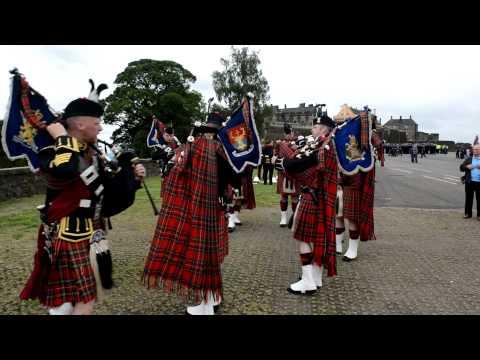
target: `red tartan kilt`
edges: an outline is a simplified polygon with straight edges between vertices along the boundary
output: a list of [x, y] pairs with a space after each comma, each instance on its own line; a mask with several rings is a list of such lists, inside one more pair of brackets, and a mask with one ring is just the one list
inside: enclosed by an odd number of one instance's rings
[[174, 167], [169, 175], [168, 186], [164, 188], [162, 206], [158, 219], [157, 225], [146, 261], [142, 278], [143, 282], [150, 288], [160, 287], [169, 292], [177, 293], [197, 302], [209, 291], [213, 292], [215, 297], [222, 295], [222, 286], [221, 265], [228, 252], [228, 234], [223, 210], [218, 201], [218, 196], [216, 150], [219, 144], [202, 138], [196, 140], [192, 147], [192, 152], [186, 161], [192, 164], [186, 168]]
[[323, 221], [323, 204], [321, 201], [317, 206], [313, 201], [310, 194], [302, 194], [302, 198], [297, 209], [295, 223], [294, 238], [300, 241], [308, 243], [312, 243], [316, 246], [322, 246], [325, 230], [325, 225]]
[[[282, 172], [278, 172], [277, 175], [277, 180], [276, 193], [281, 195], [284, 196], [290, 196], [288, 195], [295, 196], [299, 196], [298, 182], [295, 182], [295, 188], [296, 192], [294, 193], [284, 193], [283, 190], [283, 182], [285, 178], [285, 174]], [[293, 178], [292, 181], [294, 181]]]
[[86, 240], [74, 243], [65, 241], [58, 238], [54, 240], [55, 254], [54, 263], [51, 267], [46, 284], [45, 298], [40, 300], [42, 304], [48, 307], [56, 307], [61, 305], [66, 302], [77, 303], [81, 302], [86, 303], [96, 298], [96, 284], [93, 270], [91, 266], [89, 254], [90, 250], [90, 245], [88, 240]]
[[244, 198], [242, 202], [243, 207], [246, 209], [254, 209], [256, 206], [254, 190], [253, 184], [251, 180], [251, 175], [249, 179], [244, 179], [242, 182], [242, 191]]
[[170, 176], [166, 176], [165, 178], [161, 178], [161, 183], [160, 198], [163, 199], [165, 191], [170, 185], [169, 183], [171, 180], [170, 181]]
[[349, 186], [345, 186], [343, 190], [343, 216], [347, 219], [359, 224], [360, 216], [360, 204], [361, 196], [359, 190]]

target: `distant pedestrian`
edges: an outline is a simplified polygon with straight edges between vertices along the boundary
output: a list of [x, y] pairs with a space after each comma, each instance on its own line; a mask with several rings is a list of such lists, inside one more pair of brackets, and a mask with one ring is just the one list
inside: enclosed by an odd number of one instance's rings
[[465, 172], [465, 175], [461, 178], [465, 185], [465, 212], [464, 219], [472, 217], [473, 198], [475, 192], [477, 211], [477, 220], [480, 220], [480, 144], [473, 145], [473, 156], [467, 158], [460, 166], [460, 171]]
[[418, 163], [418, 146], [415, 142], [411, 147], [410, 151], [411, 155], [411, 162], [414, 163]]

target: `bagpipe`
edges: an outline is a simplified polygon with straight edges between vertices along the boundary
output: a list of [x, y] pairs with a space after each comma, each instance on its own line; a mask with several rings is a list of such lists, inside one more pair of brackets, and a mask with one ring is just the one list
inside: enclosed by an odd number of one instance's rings
[[[113, 177], [122, 170], [122, 166], [129, 168], [133, 165], [141, 162], [141, 160], [137, 155], [134, 149], [130, 148], [124, 144], [119, 144], [109, 143], [99, 139], [96, 141], [104, 145], [104, 152], [96, 144], [88, 144], [97, 154], [103, 162], [103, 168], [107, 176]], [[142, 185], [145, 190], [152, 207], [155, 217], [159, 214], [158, 209], [148, 188], [143, 179], [142, 181]]]

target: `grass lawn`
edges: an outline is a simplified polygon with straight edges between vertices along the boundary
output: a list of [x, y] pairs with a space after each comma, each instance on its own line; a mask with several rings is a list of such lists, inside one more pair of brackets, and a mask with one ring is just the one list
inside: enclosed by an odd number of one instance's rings
[[[0, 202], [0, 239], [6, 235], [20, 238], [24, 232], [33, 231], [36, 229], [39, 223], [39, 214], [35, 206], [42, 204], [44, 199], [44, 195], [34, 195], [34, 196], [9, 200]], [[275, 184], [271, 186], [269, 185], [258, 184], [254, 186], [257, 207], [269, 207], [276, 206], [279, 201], [279, 197], [276, 193], [276, 188]], [[135, 204], [124, 213], [130, 216], [149, 216], [152, 211], [150, 203], [145, 190], [141, 189], [137, 192]], [[149, 177], [146, 181], [148, 187], [158, 207], [160, 207], [159, 195], [161, 182], [159, 177]]]

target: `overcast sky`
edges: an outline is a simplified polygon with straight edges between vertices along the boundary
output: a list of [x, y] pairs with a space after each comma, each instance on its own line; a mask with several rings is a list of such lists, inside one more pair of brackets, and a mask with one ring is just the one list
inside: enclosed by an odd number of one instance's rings
[[[359, 108], [368, 104], [382, 120], [382, 124], [391, 117], [410, 116], [418, 123], [420, 131], [440, 133], [440, 140], [472, 142], [476, 133], [480, 133], [480, 104], [478, 97], [480, 86], [480, 46], [325, 46], [321, 45], [299, 46], [248, 46], [259, 51], [262, 70], [270, 85], [270, 102], [281, 107], [295, 107], [302, 103], [326, 103], [329, 115], [335, 115], [343, 103]], [[176, 61], [194, 74], [198, 81], [192, 86], [207, 99], [214, 95], [212, 84], [212, 71], [221, 70], [220, 58], [230, 56], [230, 46], [181, 45], [121, 46], [106, 45], [84, 46], [0, 46], [0, 118], [5, 114], [9, 95], [9, 70], [17, 66], [32, 86], [46, 97], [53, 108], [60, 111], [73, 99], [88, 95], [90, 87], [87, 79], [92, 78], [96, 83], [105, 82], [110, 88], [101, 94], [106, 98], [113, 90], [113, 82], [117, 74], [123, 71], [129, 62], [144, 58]], [[114, 129], [108, 125], [100, 138], [108, 139]]]

